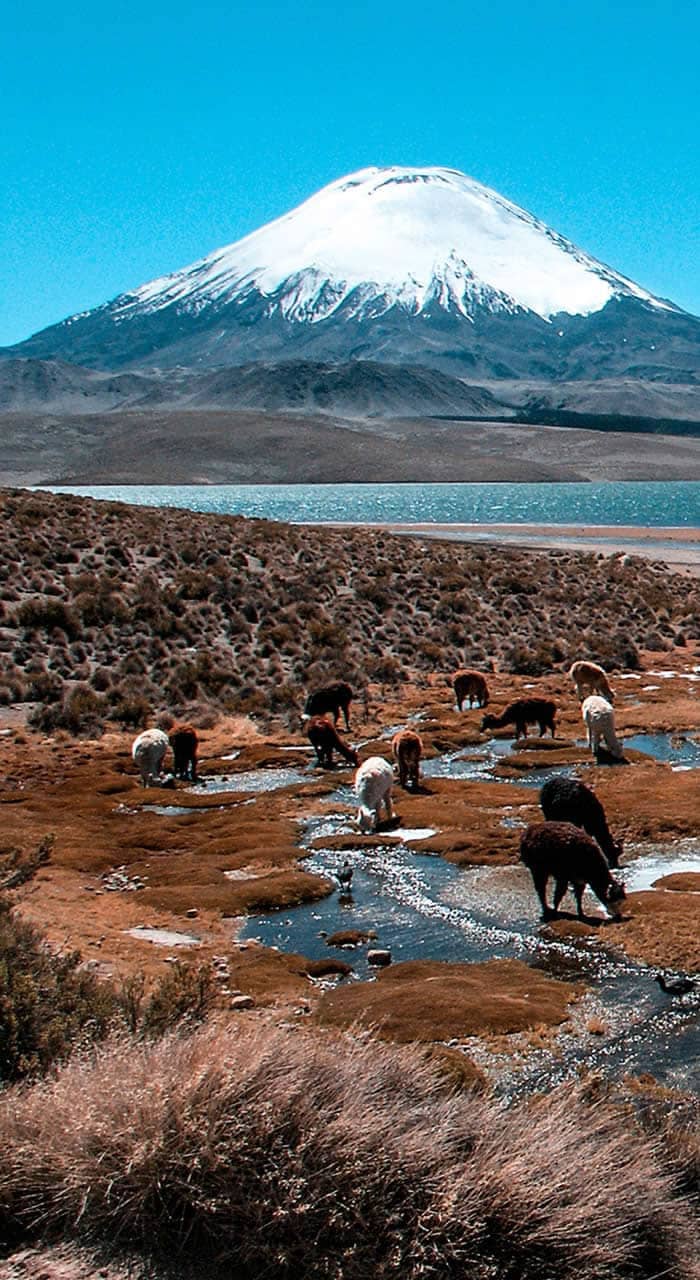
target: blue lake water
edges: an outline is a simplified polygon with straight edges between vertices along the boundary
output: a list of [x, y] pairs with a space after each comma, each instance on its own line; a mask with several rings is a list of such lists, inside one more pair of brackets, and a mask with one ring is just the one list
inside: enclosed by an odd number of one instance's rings
[[451, 524], [468, 523], [509, 523], [615, 525], [694, 528], [700, 526], [700, 482], [627, 482], [600, 483], [446, 484], [194, 485], [170, 486], [138, 485], [56, 487], [52, 490], [147, 506], [171, 506], [218, 514], [234, 514], [292, 522], [366, 522]]

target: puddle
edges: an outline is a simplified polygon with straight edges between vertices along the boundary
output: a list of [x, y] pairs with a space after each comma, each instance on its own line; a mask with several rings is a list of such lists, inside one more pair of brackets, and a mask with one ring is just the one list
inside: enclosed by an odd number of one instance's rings
[[427, 839], [436, 834], [437, 830], [429, 827], [421, 828], [406, 828], [398, 827], [385, 833], [388, 838], [396, 839], [405, 843]]
[[140, 940], [151, 942], [155, 945], [173, 948], [178, 947], [192, 947], [201, 945], [201, 940], [195, 936], [180, 932], [142, 926], [123, 931], [128, 935]]
[[188, 787], [187, 791], [192, 794], [203, 795], [215, 793], [244, 791], [258, 793], [262, 793], [298, 784], [309, 780], [309, 774], [295, 768], [272, 768], [246, 771], [229, 775], [212, 775], [193, 786]]
[[637, 892], [651, 890], [654, 886], [654, 882], [665, 876], [690, 872], [700, 874], [700, 851], [695, 853], [649, 855], [632, 860], [619, 870], [628, 892]]
[[698, 681], [700, 677], [697, 673], [697, 669], [694, 669], [692, 673], [680, 672], [669, 670], [648, 671], [648, 675], [666, 680], [673, 679], [684, 679], [693, 682]]
[[672, 768], [680, 771], [689, 769], [700, 768], [700, 741], [690, 734], [654, 733], [656, 734], [639, 734], [624, 738], [623, 747], [637, 750], [651, 756], [658, 761], [671, 764]]
[[170, 817], [188, 814], [192, 815], [198, 812], [197, 808], [173, 805], [143, 805], [139, 811], [142, 812], [152, 812], [162, 816], [166, 816]]
[[550, 778], [556, 776], [573, 776], [576, 765], [556, 765], [531, 768], [501, 775], [495, 772], [498, 766], [514, 755], [515, 738], [502, 739], [492, 739], [484, 743], [445, 754], [423, 762], [423, 777], [462, 779], [477, 781], [493, 781], [533, 787], [539, 787]]

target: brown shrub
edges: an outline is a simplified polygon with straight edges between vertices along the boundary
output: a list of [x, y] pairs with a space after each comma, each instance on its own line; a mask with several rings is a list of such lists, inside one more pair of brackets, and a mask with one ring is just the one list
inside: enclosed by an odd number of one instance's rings
[[1, 1101], [0, 1228], [4, 1236], [25, 1237], [36, 1230], [99, 1241], [127, 1240], [131, 1246], [196, 1259], [202, 1273], [312, 1280], [346, 1277], [473, 1280], [631, 1280], [663, 1274], [666, 1280], [692, 1280], [697, 1228], [647, 1141], [608, 1103], [589, 1103], [572, 1087], [510, 1110], [470, 1090], [454, 1095], [421, 1052], [240, 1023], [235, 1029], [213, 1028], [139, 1047], [119, 1042], [93, 1060], [70, 1063], [55, 1080]]
[[105, 698], [97, 694], [87, 684], [80, 684], [71, 689], [60, 702], [40, 706], [29, 718], [29, 724], [45, 732], [51, 732], [61, 728], [74, 735], [92, 735], [100, 733], [104, 721], [107, 705]]
[[63, 601], [54, 598], [34, 597], [23, 602], [18, 609], [17, 616], [19, 624], [29, 631], [42, 629], [48, 632], [58, 629], [62, 631], [70, 638], [76, 638], [80, 632], [80, 627], [74, 615]]

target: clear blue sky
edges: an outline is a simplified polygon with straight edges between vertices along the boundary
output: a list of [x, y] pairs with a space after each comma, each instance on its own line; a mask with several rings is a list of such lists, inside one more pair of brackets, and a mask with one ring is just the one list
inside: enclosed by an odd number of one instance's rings
[[700, 9], [695, 0], [587, 0], [479, 0], [375, 0], [265, 2], [185, 3], [14, 0], [0, 24], [0, 58], [0, 344], [6, 344], [230, 243], [296, 204], [330, 180], [369, 164], [438, 164], [460, 168], [528, 209], [592, 254], [659, 294], [700, 314], [700, 105], [698, 69]]

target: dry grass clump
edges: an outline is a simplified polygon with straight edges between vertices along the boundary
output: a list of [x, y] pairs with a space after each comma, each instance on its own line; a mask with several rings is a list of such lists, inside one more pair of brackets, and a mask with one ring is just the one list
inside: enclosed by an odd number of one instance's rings
[[56, 1061], [65, 1057], [81, 1040], [99, 1038], [114, 1020], [116, 1005], [113, 990], [80, 966], [80, 955], [75, 951], [59, 956], [46, 947], [37, 929], [23, 922], [12, 912], [6, 899], [0, 897], [0, 1081], [13, 1081], [46, 1069]]
[[[225, 714], [277, 715], [292, 723], [310, 685], [343, 677], [362, 690], [370, 680], [393, 685], [465, 663], [537, 676], [584, 657], [610, 668], [639, 666], [639, 647], [665, 649], [700, 637], [700, 587], [642, 559], [405, 540], [370, 530], [307, 528], [169, 509], [156, 511], [59, 495], [6, 491], [0, 498], [2, 561], [17, 568], [13, 574], [0, 574], [0, 687], [5, 701], [23, 697], [65, 706], [40, 725], [89, 732], [91, 722], [114, 718], [135, 728], [163, 709], [187, 719], [195, 702]], [[65, 702], [77, 680], [105, 700], [76, 716]], [[32, 657], [40, 659], [47, 683], [26, 682], [24, 667]], [[126, 680], [138, 681], [138, 696], [118, 687]]]
[[[79, 1048], [98, 1040], [117, 1027], [125, 1027], [133, 1034], [156, 1037], [176, 1025], [191, 1026], [205, 1019], [215, 1004], [216, 986], [210, 968], [176, 963], [149, 992], [141, 978], [125, 980], [119, 987], [99, 979], [83, 965], [80, 953], [74, 949], [61, 954], [49, 947], [39, 930], [19, 917], [4, 894], [0, 898], [0, 1082], [12, 1082], [43, 1073]], [[29, 880], [51, 858], [52, 838], [48, 836], [30, 855], [13, 848], [0, 852], [0, 890], [14, 889]]]
[[236, 1030], [210, 1029], [146, 1046], [118, 1043], [92, 1061], [73, 1061], [55, 1080], [4, 1098], [0, 1107], [0, 1229], [6, 1239], [27, 1240], [32, 1234], [118, 1244], [196, 1260], [202, 1275], [273, 1276], [278, 1280], [366, 1277], [457, 1277], [481, 1280], [622, 1280], [642, 1277], [691, 1280], [697, 1239], [690, 1212], [657, 1162], [654, 1151], [608, 1103], [588, 1104], [572, 1089], [511, 1111], [474, 1092], [446, 1093], [444, 1080], [417, 1050], [285, 1031], [258, 1024]]

